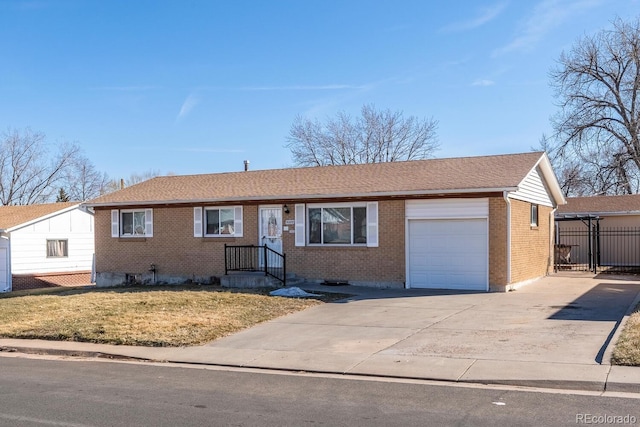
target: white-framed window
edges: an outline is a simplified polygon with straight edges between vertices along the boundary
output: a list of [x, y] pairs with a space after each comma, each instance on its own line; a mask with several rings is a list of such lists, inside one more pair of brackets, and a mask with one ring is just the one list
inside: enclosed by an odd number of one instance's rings
[[46, 242], [47, 253], [46, 256], [48, 258], [57, 258], [68, 257], [68, 239], [47, 239]]
[[220, 207], [194, 207], [194, 237], [242, 237], [243, 233], [242, 226], [242, 206], [224, 206]]
[[112, 237], [153, 237], [153, 209], [125, 209], [123, 210], [112, 210], [111, 215]]
[[[302, 232], [306, 226], [306, 241], [308, 245], [325, 245], [338, 246], [342, 245], [367, 246], [378, 246], [377, 219], [377, 202], [363, 202], [356, 203], [309, 204], [303, 209], [296, 207], [296, 233]], [[306, 213], [306, 222], [303, 223], [299, 217]], [[296, 235], [296, 245], [303, 242]]]
[[538, 226], [538, 205], [536, 204], [531, 204], [530, 213], [530, 225], [536, 227]]

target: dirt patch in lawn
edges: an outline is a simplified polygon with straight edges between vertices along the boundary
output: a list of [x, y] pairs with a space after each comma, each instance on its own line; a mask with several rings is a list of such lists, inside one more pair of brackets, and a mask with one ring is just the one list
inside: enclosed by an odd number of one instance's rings
[[640, 366], [640, 305], [638, 305], [627, 321], [623, 330], [613, 351], [611, 363], [617, 365]]
[[267, 290], [232, 290], [209, 286], [171, 286], [167, 287], [135, 287], [100, 289], [77, 289], [37, 294], [5, 294], [0, 300], [0, 337], [57, 340], [147, 346], [183, 346], [203, 344], [262, 322], [346, 296], [334, 294], [328, 294], [313, 298], [289, 298], [269, 296]]

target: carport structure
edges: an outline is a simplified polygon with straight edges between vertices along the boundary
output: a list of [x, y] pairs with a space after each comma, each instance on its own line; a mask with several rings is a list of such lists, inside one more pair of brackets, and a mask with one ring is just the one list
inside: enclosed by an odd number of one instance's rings
[[640, 270], [640, 195], [626, 195], [622, 196], [602, 196], [567, 198], [567, 204], [559, 207], [555, 217], [556, 225], [554, 270], [587, 270], [596, 272], [603, 269], [624, 271], [633, 270]]

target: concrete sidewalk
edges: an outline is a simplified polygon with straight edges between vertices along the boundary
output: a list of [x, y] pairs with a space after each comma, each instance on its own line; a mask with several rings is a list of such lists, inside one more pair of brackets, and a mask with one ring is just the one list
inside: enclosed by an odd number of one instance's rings
[[346, 293], [354, 296], [338, 302], [326, 304], [268, 322], [202, 346], [179, 348], [157, 348], [33, 340], [0, 339], [0, 349], [28, 352], [85, 356], [109, 355], [156, 361], [327, 373], [570, 389], [640, 393], [640, 368], [609, 365], [610, 353], [625, 317], [640, 299], [640, 281], [582, 275], [569, 277], [551, 276], [511, 293], [472, 293], [424, 290], [382, 290], [352, 287], [323, 287], [307, 284], [306, 289]]

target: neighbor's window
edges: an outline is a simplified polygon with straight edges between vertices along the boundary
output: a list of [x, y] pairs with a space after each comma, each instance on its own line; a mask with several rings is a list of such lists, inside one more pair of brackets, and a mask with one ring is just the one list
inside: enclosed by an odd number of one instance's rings
[[235, 234], [234, 226], [234, 208], [207, 208], [205, 211], [205, 236], [230, 236]]
[[129, 210], [127, 211], [121, 211], [121, 236], [145, 236], [145, 210]]
[[538, 205], [536, 204], [531, 204], [530, 218], [530, 222], [531, 226], [538, 226]]
[[367, 225], [366, 214], [367, 210], [365, 205], [337, 205], [328, 207], [309, 207], [308, 212], [309, 244], [347, 245], [362, 244], [367, 244]]
[[51, 258], [68, 257], [68, 240], [64, 239], [51, 240], [47, 239], [46, 243], [47, 251], [47, 258]]

